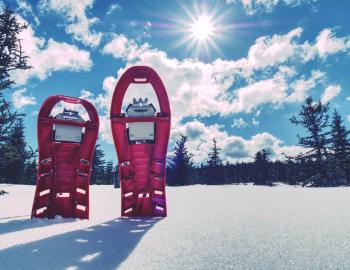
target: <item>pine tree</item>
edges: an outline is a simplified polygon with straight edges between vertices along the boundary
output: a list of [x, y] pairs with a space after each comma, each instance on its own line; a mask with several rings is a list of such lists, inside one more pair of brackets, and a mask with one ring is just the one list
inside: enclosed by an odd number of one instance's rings
[[285, 162], [286, 170], [286, 183], [292, 185], [296, 185], [298, 181], [297, 177], [296, 176], [296, 166], [294, 160], [290, 159], [292, 158], [287, 158], [289, 159]]
[[273, 169], [272, 176], [274, 181], [282, 182], [286, 182], [286, 176], [287, 178], [286, 169], [286, 164], [281, 161], [277, 160], [278, 161], [275, 161], [273, 165]]
[[327, 172], [330, 176], [328, 178], [333, 180], [333, 185], [345, 184], [344, 183], [346, 179], [349, 181], [349, 167], [348, 163], [349, 159], [349, 147], [350, 145], [348, 137], [349, 133], [343, 123], [343, 121], [339, 113], [334, 109], [331, 126], [331, 146], [330, 148], [332, 156], [329, 160], [328, 168]]
[[18, 69], [22, 70], [32, 68], [27, 63], [28, 57], [24, 55], [19, 34], [29, 26], [26, 24], [20, 24], [16, 16], [7, 6], [0, 15], [0, 91], [10, 87], [14, 82], [10, 77], [10, 72]]
[[[11, 71], [18, 70], [18, 69], [22, 70], [31, 68], [27, 63], [28, 57], [24, 55], [19, 37], [19, 34], [28, 27], [26, 24], [20, 24], [17, 19], [16, 14], [7, 7], [2, 10], [2, 14], [0, 14], [0, 91], [8, 88], [15, 83], [10, 76]], [[18, 123], [18, 120], [21, 115], [11, 111], [11, 103], [6, 101], [0, 92], [0, 182], [9, 181], [9, 177], [16, 177], [15, 181], [21, 181], [19, 178], [23, 177], [23, 168], [19, 168], [18, 172], [13, 171], [13, 168], [9, 171], [7, 167], [10, 166], [18, 167], [22, 163], [25, 150], [25, 142], [23, 147], [22, 141], [17, 150], [12, 147], [11, 143], [16, 139], [20, 139], [21, 135], [21, 124], [23, 127], [23, 123]], [[11, 133], [15, 133], [18, 136], [15, 138], [11, 138]], [[13, 129], [14, 125], [18, 126]]]
[[173, 154], [169, 157], [168, 166], [168, 174], [167, 181], [168, 185], [177, 185], [175, 186], [193, 184], [194, 171], [194, 167], [192, 158], [192, 154], [190, 154], [186, 146], [187, 136], [181, 135], [180, 139], [176, 142], [174, 147]]
[[300, 125], [305, 128], [310, 135], [302, 137], [298, 136], [298, 144], [310, 150], [305, 154], [299, 156], [296, 158], [303, 158], [307, 160], [311, 160], [314, 162], [313, 175], [310, 179], [305, 179], [305, 183], [307, 182], [312, 185], [321, 186], [326, 185], [326, 169], [323, 162], [327, 159], [327, 146], [330, 142], [327, 138], [328, 132], [324, 130], [330, 126], [328, 122], [329, 118], [328, 114], [329, 106], [328, 104], [322, 104], [320, 101], [316, 102], [310, 97], [305, 100], [299, 113], [299, 120], [294, 114], [290, 121], [296, 125]]
[[213, 141], [213, 146], [209, 154], [208, 155], [207, 168], [207, 183], [210, 184], [220, 184], [224, 183], [224, 178], [223, 163], [220, 154], [221, 149], [217, 147], [217, 143], [215, 139]]
[[202, 163], [201, 162], [200, 166], [195, 168], [195, 177], [196, 179], [195, 184], [206, 184], [207, 182], [207, 170], [206, 166]]
[[105, 168], [104, 163], [105, 165], [104, 156], [105, 156], [103, 151], [100, 149], [100, 145], [98, 144], [96, 144], [94, 153], [93, 158], [92, 164], [91, 181], [90, 179], [91, 184], [103, 184], [104, 182], [105, 172]]
[[114, 188], [120, 188], [120, 182], [119, 173], [118, 166], [119, 168], [118, 164], [116, 164], [113, 169], [112, 171], [113, 173], [113, 178]]
[[114, 169], [113, 161], [110, 160], [106, 163], [105, 168], [105, 173], [104, 180], [104, 184], [110, 185], [114, 184], [114, 177], [113, 173]]
[[23, 115], [13, 112], [11, 103], [4, 99], [2, 93], [0, 93], [0, 182], [4, 182], [8, 181], [8, 177], [7, 173], [6, 168], [18, 155], [17, 151], [13, 147], [13, 143], [11, 143], [11, 139], [13, 142], [12, 133], [14, 132], [16, 123], [18, 124], [17, 120], [23, 116]]
[[26, 149], [26, 145], [24, 133], [24, 126], [22, 118], [18, 118], [14, 124], [9, 134], [8, 143], [4, 146], [6, 150], [5, 157], [7, 159], [7, 163], [4, 168], [4, 172], [3, 175], [7, 182], [16, 183], [23, 183], [25, 175], [25, 166], [28, 156], [27, 150]]
[[229, 161], [226, 161], [226, 162], [223, 169], [224, 179], [224, 183], [228, 184], [233, 182], [233, 177], [234, 171], [232, 170], [233, 166]]
[[25, 180], [24, 182], [25, 184], [34, 185], [36, 184], [37, 168], [37, 157], [36, 152], [33, 152], [32, 157], [33, 158], [28, 158], [25, 165]]
[[262, 150], [257, 152], [255, 155], [254, 161], [255, 171], [254, 183], [257, 185], [262, 185], [271, 184], [272, 182], [270, 170], [269, 165], [269, 161], [270, 153], [268, 150], [264, 149]]

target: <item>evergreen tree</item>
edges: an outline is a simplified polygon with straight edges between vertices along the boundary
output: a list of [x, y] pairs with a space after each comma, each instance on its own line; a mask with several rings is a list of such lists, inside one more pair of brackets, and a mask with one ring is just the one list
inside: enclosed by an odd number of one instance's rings
[[303, 158], [307, 160], [312, 160], [314, 165], [313, 168], [312, 178], [304, 179], [312, 185], [322, 186], [326, 184], [326, 170], [323, 162], [327, 159], [327, 146], [329, 142], [327, 138], [328, 132], [324, 130], [330, 126], [328, 122], [329, 118], [328, 114], [329, 106], [328, 104], [322, 104], [320, 101], [316, 102], [310, 97], [305, 100], [299, 113], [299, 120], [294, 114], [290, 121], [296, 125], [300, 125], [306, 129], [308, 133], [308, 136], [300, 137], [298, 134], [298, 144], [310, 150], [305, 154], [299, 156], [296, 158]]
[[333, 186], [346, 185], [347, 183], [347, 179], [346, 172], [341, 161], [338, 160], [335, 155], [330, 155], [327, 161], [326, 166], [326, 171], [327, 181], [326, 185], [329, 186]]
[[112, 173], [113, 171], [113, 178], [114, 188], [120, 188], [120, 183], [119, 172], [118, 167], [119, 167], [117, 163], [114, 167]]
[[36, 156], [35, 154], [25, 141], [23, 118], [24, 115], [13, 112], [11, 103], [2, 98], [2, 93], [0, 93], [0, 182], [30, 184], [34, 184], [36, 181]]
[[4, 89], [9, 88], [14, 82], [10, 77], [10, 71], [21, 69], [22, 70], [31, 68], [27, 63], [28, 57], [23, 54], [21, 42], [19, 35], [22, 31], [28, 27], [28, 25], [19, 23], [17, 18], [13, 11], [12, 12], [7, 6], [0, 15], [0, 91]]
[[[6, 167], [16, 159], [17, 159], [18, 153], [13, 147], [13, 141], [12, 135], [16, 129], [18, 131], [18, 119], [23, 116], [12, 111], [12, 104], [4, 99], [2, 93], [0, 93], [0, 182], [4, 182], [8, 181], [8, 177]], [[14, 127], [17, 125], [17, 128]]]
[[290, 158], [286, 161], [285, 165], [286, 167], [286, 183], [291, 185], [295, 185], [297, 184], [299, 179], [297, 177], [297, 167], [294, 161]]
[[114, 168], [113, 161], [109, 160], [106, 164], [105, 169], [104, 184], [110, 185], [114, 184], [114, 172], [113, 174]]
[[102, 184], [104, 183], [105, 175], [105, 168], [104, 163], [105, 165], [104, 156], [105, 156], [103, 151], [100, 149], [100, 145], [98, 144], [96, 144], [94, 153], [93, 158], [92, 164], [91, 181], [90, 179], [91, 184]]
[[36, 152], [34, 152], [31, 158], [27, 159], [25, 166], [25, 177], [24, 182], [25, 184], [34, 185], [36, 184], [37, 170], [37, 156]]
[[217, 147], [217, 143], [215, 139], [213, 141], [213, 146], [209, 154], [208, 155], [207, 168], [207, 184], [220, 184], [224, 183], [224, 175], [222, 159], [221, 160], [220, 153], [221, 149]]
[[176, 142], [174, 147], [173, 154], [169, 157], [168, 166], [168, 174], [167, 181], [168, 185], [182, 185], [193, 184], [194, 168], [192, 157], [192, 153], [191, 155], [186, 147], [187, 136], [181, 135], [180, 139]]
[[223, 169], [224, 179], [224, 183], [229, 184], [229, 183], [233, 183], [234, 182], [233, 178], [234, 180], [234, 176], [233, 165], [228, 161], [226, 161], [226, 162]]
[[4, 146], [6, 151], [5, 156], [7, 160], [7, 164], [5, 165], [3, 175], [7, 182], [18, 183], [23, 183], [25, 175], [25, 165], [28, 158], [28, 153], [26, 149], [26, 144], [24, 134], [24, 127], [22, 118], [18, 118], [14, 124], [10, 132], [7, 144]]
[[349, 167], [348, 163], [349, 159], [349, 146], [350, 146], [348, 137], [349, 133], [343, 123], [343, 121], [339, 113], [335, 110], [333, 114], [331, 126], [331, 148], [332, 158], [330, 158], [327, 172], [332, 175], [328, 177], [333, 180], [334, 185], [340, 184], [344, 184], [344, 180], [347, 179], [349, 182]]
[[272, 176], [274, 181], [282, 182], [286, 182], [287, 178], [286, 169], [286, 164], [281, 161], [278, 160], [274, 162], [273, 167]]
[[337, 159], [344, 161], [346, 160], [349, 154], [349, 139], [348, 137], [349, 133], [343, 123], [343, 121], [339, 113], [335, 110], [333, 114], [333, 116], [331, 126], [331, 132], [330, 132], [332, 140], [331, 141], [331, 148], [332, 152]]
[[195, 177], [196, 179], [194, 184], [206, 184], [207, 182], [207, 170], [206, 166], [202, 163], [201, 162], [200, 166], [195, 168]]
[[262, 150], [257, 152], [255, 155], [254, 161], [255, 171], [254, 183], [257, 185], [262, 185], [271, 184], [272, 181], [270, 172], [269, 163], [270, 152], [268, 150], [264, 149]]
[[[11, 181], [22, 181], [24, 176], [23, 161], [25, 154], [25, 143], [23, 133], [23, 123], [20, 115], [11, 110], [11, 103], [6, 101], [0, 92], [0, 182]], [[16, 16], [7, 6], [0, 15], [0, 91], [10, 87], [14, 82], [10, 76], [11, 71], [18, 70], [18, 69], [22, 70], [31, 68], [27, 63], [28, 57], [24, 55], [19, 37], [19, 35], [23, 30], [27, 28], [27, 25], [19, 23]], [[18, 150], [13, 147], [15, 140], [19, 141]], [[15, 177], [16, 179], [9, 180], [9, 177]], [[16, 167], [19, 171], [14, 171]], [[11, 135], [15, 135], [14, 139]]]

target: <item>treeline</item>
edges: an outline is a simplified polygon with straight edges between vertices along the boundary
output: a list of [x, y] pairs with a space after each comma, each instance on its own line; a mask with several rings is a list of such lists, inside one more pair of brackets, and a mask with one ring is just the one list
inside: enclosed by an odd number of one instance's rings
[[24, 114], [20, 114], [14, 111], [10, 102], [6, 101], [0, 92], [0, 183], [27, 184], [36, 184], [36, 160], [37, 154], [26, 142], [24, 132], [24, 127], [23, 120]]
[[294, 157], [285, 156], [285, 161], [271, 161], [271, 154], [267, 149], [262, 149], [256, 153], [252, 162], [223, 163], [220, 153], [221, 149], [217, 148], [217, 143], [214, 139], [212, 148], [208, 156], [207, 162], [195, 167], [192, 157], [186, 146], [187, 137], [183, 136], [176, 142], [173, 153], [169, 158], [167, 172], [169, 185], [214, 184], [225, 184], [254, 183], [258, 185], [272, 185], [276, 182], [281, 182], [289, 184], [300, 184], [304, 186], [316, 186], [320, 187], [350, 185], [350, 150], [349, 133], [344, 124], [341, 116], [335, 109], [330, 117], [329, 112], [329, 104], [322, 104], [320, 101], [316, 102], [310, 97], [305, 100], [297, 116], [293, 115], [290, 120], [291, 124], [302, 126], [305, 130], [307, 135], [298, 137], [298, 145], [303, 147], [305, 151]]
[[90, 179], [90, 183], [93, 184], [102, 185], [100, 184], [109, 185], [115, 184], [116, 187], [119, 187], [119, 182], [117, 178], [118, 176], [118, 171], [117, 166], [114, 165], [112, 160], [106, 161], [105, 159], [105, 155], [99, 144], [96, 144], [96, 145], [92, 162], [92, 170]]
[[[337, 186], [350, 184], [350, 151], [349, 132], [346, 128], [339, 113], [335, 111], [329, 116], [329, 105], [314, 101], [309, 97], [302, 106], [298, 115], [291, 118], [290, 123], [300, 125], [306, 129], [306, 136], [298, 136], [299, 145], [304, 147], [305, 151], [294, 157], [286, 156], [284, 160], [271, 161], [271, 153], [266, 149], [262, 149], [256, 153], [251, 162], [224, 163], [221, 154], [221, 150], [217, 145], [216, 139], [214, 140], [206, 162], [196, 167], [193, 161], [193, 156], [186, 147], [187, 137], [182, 135], [175, 144], [172, 154], [168, 157], [167, 176], [167, 184], [175, 186], [198, 184], [206, 184], [210, 185], [252, 183], [259, 185], [272, 185], [276, 182], [280, 182], [294, 185], [298, 184], [306, 186]], [[24, 133], [23, 114], [19, 114], [12, 109], [11, 102], [5, 100], [0, 92], [0, 183], [27, 184], [35, 184], [36, 180], [37, 153], [26, 144]], [[117, 166], [110, 160], [106, 161], [105, 156], [98, 143], [94, 152], [91, 177], [91, 184], [115, 184], [119, 186]]]

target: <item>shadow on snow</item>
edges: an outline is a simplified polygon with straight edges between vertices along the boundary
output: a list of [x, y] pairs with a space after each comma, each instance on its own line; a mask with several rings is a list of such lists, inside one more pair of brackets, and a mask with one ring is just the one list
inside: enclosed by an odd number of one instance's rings
[[41, 219], [37, 218], [31, 220], [29, 215], [24, 215], [26, 216], [16, 216], [4, 218], [0, 218], [0, 220], [5, 219], [11, 218], [26, 217], [28, 218], [23, 219], [16, 219], [5, 222], [0, 222], [0, 235], [13, 232], [16, 232], [29, 229], [41, 227], [47, 227], [56, 224], [60, 224], [70, 222], [74, 222], [78, 220], [76, 219], [59, 219], [61, 220], [53, 219]]
[[1, 268], [5, 269], [103, 269], [115, 269], [126, 259], [149, 229], [161, 219], [157, 218], [118, 218], [95, 226], [63, 234], [26, 244], [16, 246], [0, 251]]

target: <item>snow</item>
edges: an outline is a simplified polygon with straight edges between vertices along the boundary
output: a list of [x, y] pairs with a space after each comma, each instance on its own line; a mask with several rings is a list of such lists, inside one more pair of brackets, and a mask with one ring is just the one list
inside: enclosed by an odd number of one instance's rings
[[120, 218], [120, 190], [107, 186], [91, 186], [91, 201], [90, 220], [82, 220], [58, 218], [54, 220], [40, 219], [29, 220], [34, 192], [34, 186], [12, 185], [2, 186], [9, 194], [0, 196], [0, 269], [7, 269], [156, 269], [323, 269], [350, 269], [350, 188], [304, 188], [281, 185], [274, 187], [263, 187], [248, 185], [168, 187], [168, 218]]

